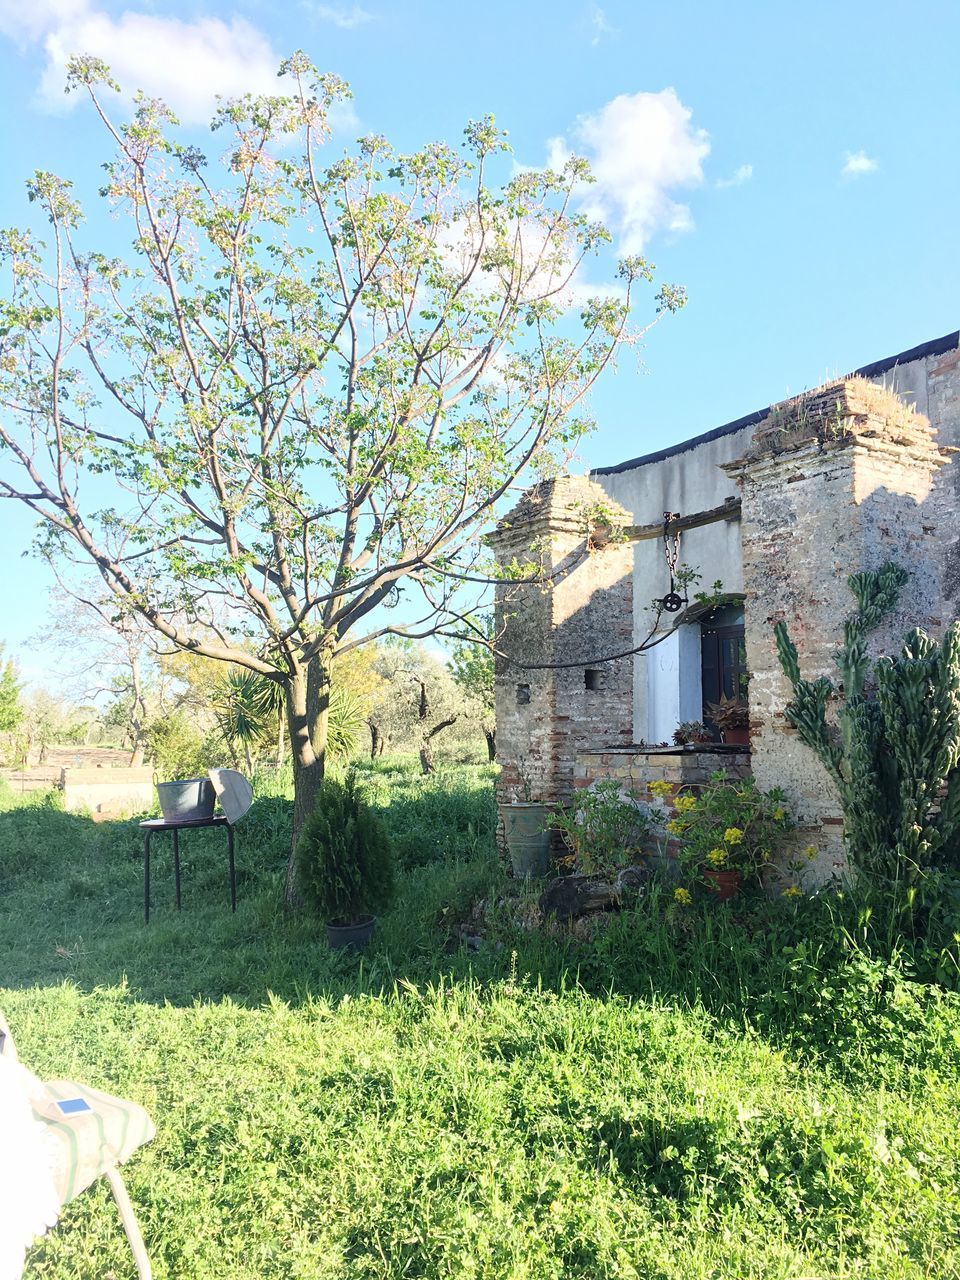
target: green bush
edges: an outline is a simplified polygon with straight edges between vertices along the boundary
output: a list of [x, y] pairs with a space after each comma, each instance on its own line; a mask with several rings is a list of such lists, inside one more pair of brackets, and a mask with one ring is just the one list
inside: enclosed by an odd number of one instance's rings
[[204, 777], [210, 767], [219, 767], [226, 763], [227, 752], [223, 741], [215, 735], [204, 734], [185, 711], [177, 711], [161, 720], [154, 721], [147, 730], [147, 752], [161, 781]]
[[712, 775], [706, 787], [697, 795], [681, 795], [674, 804], [677, 814], [667, 828], [681, 839], [680, 860], [695, 877], [703, 868], [738, 871], [745, 877], [758, 879], [764, 867], [770, 864], [792, 823], [783, 792], [778, 789], [761, 792], [752, 778], [734, 782], [721, 770]]
[[377, 813], [371, 808], [351, 773], [343, 783], [329, 779], [323, 781], [314, 810], [304, 825], [296, 850], [296, 865], [299, 888], [308, 905], [327, 922], [347, 925], [386, 908], [392, 899], [394, 890], [392, 849], [385, 825]]
[[609, 874], [632, 861], [643, 852], [650, 839], [652, 824], [663, 815], [622, 790], [618, 782], [611, 780], [596, 783], [575, 793], [567, 805], [552, 811], [551, 824], [561, 832], [570, 851], [569, 861], [575, 872], [590, 874]]

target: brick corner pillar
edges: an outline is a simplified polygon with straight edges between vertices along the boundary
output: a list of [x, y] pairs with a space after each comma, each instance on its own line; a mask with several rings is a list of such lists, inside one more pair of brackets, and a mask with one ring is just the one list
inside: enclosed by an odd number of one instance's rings
[[[529, 780], [532, 799], [555, 804], [570, 795], [574, 785], [574, 764], [577, 751], [632, 741], [633, 660], [629, 656], [613, 661], [593, 661], [632, 648], [632, 589], [633, 547], [616, 535], [633, 518], [589, 479], [567, 476], [545, 482], [528, 491], [488, 539], [501, 569], [514, 563], [535, 569], [538, 582], [504, 581], [497, 585], [495, 613], [499, 655], [496, 664], [497, 756], [502, 768], [498, 786], [498, 799], [523, 799], [522, 778]], [[602, 511], [604, 525], [591, 524], [591, 513]]]
[[801, 824], [800, 841], [819, 847], [819, 859], [809, 867], [810, 883], [821, 882], [845, 866], [839, 798], [821, 763], [786, 721], [783, 711], [791, 693], [777, 656], [773, 624], [784, 619], [797, 646], [802, 676], [811, 680], [825, 674], [838, 681], [834, 657], [842, 641], [844, 622], [857, 608], [846, 581], [850, 575], [894, 560], [911, 574], [897, 608], [870, 637], [871, 655], [897, 651], [907, 630], [918, 625], [936, 633], [943, 629], [943, 604], [936, 549], [942, 513], [937, 475], [951, 451], [939, 449], [929, 423], [891, 392], [859, 378], [844, 379], [774, 407], [759, 426], [748, 455], [723, 467], [739, 481], [742, 497], [741, 527], [753, 774], [761, 788], [783, 787]]

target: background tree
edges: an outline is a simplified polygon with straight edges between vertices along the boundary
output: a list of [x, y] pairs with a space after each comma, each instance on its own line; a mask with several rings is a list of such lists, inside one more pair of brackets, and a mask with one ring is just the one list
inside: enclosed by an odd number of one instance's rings
[[11, 660], [2, 661], [3, 647], [0, 643], [0, 744], [2, 748], [4, 761], [16, 755], [15, 742], [15, 735], [22, 722], [24, 713], [20, 695], [22, 688], [15, 663]]
[[[452, 652], [452, 671], [454, 680], [471, 704], [471, 712], [478, 719], [486, 740], [489, 763], [493, 763], [496, 757], [495, 674], [495, 657], [493, 649], [482, 643], [479, 636], [477, 642], [461, 642], [455, 645]], [[488, 641], [493, 642], [493, 615], [483, 615], [478, 622], [478, 629]]]
[[[334, 658], [380, 634], [425, 636], [457, 619], [456, 596], [479, 562], [478, 534], [528, 467], [557, 465], [587, 428], [582, 401], [625, 337], [634, 285], [653, 276], [642, 258], [622, 261], [617, 289], [585, 300], [578, 272], [610, 236], [575, 208], [575, 196], [590, 179], [585, 161], [572, 156], [560, 171], [520, 171], [498, 190], [487, 181], [508, 145], [491, 118], [467, 126], [465, 154], [439, 142], [403, 157], [378, 135], [360, 139], [355, 153], [320, 163], [329, 109], [347, 90], [297, 53], [280, 68], [291, 90], [286, 97], [247, 97], [220, 107], [213, 126], [229, 135], [224, 166], [208, 176], [206, 156], [172, 137], [175, 120], [163, 104], [140, 95], [130, 123], [114, 123], [105, 104], [109, 70], [92, 57], [71, 61], [68, 87], [86, 91], [113, 147], [103, 194], [134, 234], [124, 259], [81, 246], [81, 209], [67, 180], [37, 172], [27, 190], [51, 223], [48, 245], [23, 230], [3, 233], [0, 248], [11, 276], [0, 329], [0, 493], [24, 503], [42, 520], [46, 555], [94, 566], [120, 607], [138, 615], [174, 647], [261, 673], [284, 687], [295, 780], [294, 831], [310, 811], [322, 773]], [[682, 293], [664, 285], [657, 312], [681, 306]]]
[[23, 708], [19, 699], [22, 687], [16, 666], [12, 660], [2, 661], [3, 647], [0, 644], [0, 733], [10, 733], [18, 727], [23, 718]]
[[59, 647], [65, 656], [64, 682], [84, 700], [110, 699], [101, 720], [120, 730], [123, 745], [130, 749], [130, 764], [133, 768], [143, 764], [150, 722], [163, 711], [165, 684], [155, 653], [154, 633], [139, 615], [118, 608], [110, 593], [87, 591], [61, 573], [58, 566], [53, 565], [58, 587], [50, 593], [52, 622], [40, 635], [44, 643]]
[[[377, 666], [383, 681], [374, 699], [368, 718], [373, 743], [417, 750], [424, 775], [434, 771], [436, 741], [455, 724], [468, 716], [469, 705], [444, 662], [421, 645], [407, 641], [395, 640], [380, 646]], [[371, 754], [382, 754], [382, 747]]]

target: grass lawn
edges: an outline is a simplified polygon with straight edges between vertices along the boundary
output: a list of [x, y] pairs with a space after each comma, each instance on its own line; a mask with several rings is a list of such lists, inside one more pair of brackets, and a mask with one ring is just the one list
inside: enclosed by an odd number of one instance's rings
[[[751, 908], [732, 920], [728, 907], [664, 914], [656, 895], [615, 919], [590, 942], [515, 932], [506, 917], [477, 954], [459, 949], [455, 927], [475, 898], [505, 887], [492, 848], [490, 771], [459, 769], [427, 784], [401, 769], [370, 777], [395, 833], [402, 863], [399, 899], [365, 957], [329, 953], [316, 925], [278, 912], [290, 808], [282, 797], [261, 796], [238, 834], [239, 908], [230, 915], [222, 835], [197, 831], [183, 838], [183, 912], [176, 914], [167, 844], [157, 839], [153, 918], [142, 926], [141, 846], [136, 823], [93, 823], [40, 802], [0, 805], [0, 995], [24, 1061], [41, 1075], [71, 1076], [145, 1103], [158, 1123], [158, 1136], [126, 1169], [158, 1280], [373, 1278], [666, 1277], [688, 1280], [960, 1277], [960, 999], [883, 971], [825, 935], [815, 905]], [[127, 1280], [135, 1272], [106, 1188], [96, 1187], [66, 1209], [59, 1225], [29, 1256], [27, 1277]]]

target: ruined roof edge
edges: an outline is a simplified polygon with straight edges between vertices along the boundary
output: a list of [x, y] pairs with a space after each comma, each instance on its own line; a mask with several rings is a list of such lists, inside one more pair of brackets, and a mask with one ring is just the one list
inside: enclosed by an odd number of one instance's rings
[[[763, 408], [692, 438], [639, 457], [611, 466], [592, 468], [589, 475], [608, 475], [620, 473], [664, 460], [759, 423], [769, 414], [774, 405]], [[898, 366], [908, 364], [925, 357], [938, 355], [957, 348], [960, 344], [959, 330], [862, 367], [845, 376], [859, 376], [874, 378]]]

